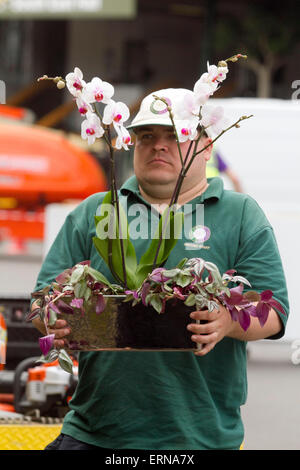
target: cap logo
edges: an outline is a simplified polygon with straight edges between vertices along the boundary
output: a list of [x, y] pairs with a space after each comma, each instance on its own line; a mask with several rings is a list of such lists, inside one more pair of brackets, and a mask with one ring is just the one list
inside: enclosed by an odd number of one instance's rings
[[160, 97], [162, 98], [166, 101], [168, 105], [162, 101], [160, 100], [155, 100], [151, 103], [150, 108], [150, 109], [152, 113], [160, 115], [165, 113], [168, 112], [168, 106], [171, 107], [172, 104], [170, 99], [166, 97]]

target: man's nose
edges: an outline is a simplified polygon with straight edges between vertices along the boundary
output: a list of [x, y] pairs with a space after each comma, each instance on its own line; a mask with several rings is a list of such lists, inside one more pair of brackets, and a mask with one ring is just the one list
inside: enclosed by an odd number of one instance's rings
[[168, 148], [167, 141], [164, 137], [157, 137], [154, 142], [154, 144], [153, 146], [156, 151], [167, 151]]

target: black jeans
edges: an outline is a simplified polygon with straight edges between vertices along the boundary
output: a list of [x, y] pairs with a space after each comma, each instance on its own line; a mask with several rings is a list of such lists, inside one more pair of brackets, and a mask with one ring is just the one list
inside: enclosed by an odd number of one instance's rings
[[44, 450], [94, 450], [103, 451], [103, 448], [82, 442], [69, 436], [64, 434], [60, 434], [56, 439], [46, 446]]

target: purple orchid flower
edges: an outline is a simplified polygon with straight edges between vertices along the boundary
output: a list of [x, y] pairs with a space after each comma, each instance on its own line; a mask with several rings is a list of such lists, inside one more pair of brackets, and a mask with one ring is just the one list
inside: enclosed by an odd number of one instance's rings
[[52, 334], [39, 338], [39, 343], [41, 351], [44, 356], [48, 356], [47, 355], [51, 349], [54, 342], [55, 334]]

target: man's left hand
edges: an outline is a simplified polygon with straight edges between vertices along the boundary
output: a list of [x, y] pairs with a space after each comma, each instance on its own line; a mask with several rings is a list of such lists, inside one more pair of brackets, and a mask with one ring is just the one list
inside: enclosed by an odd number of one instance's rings
[[211, 312], [207, 310], [195, 311], [190, 314], [190, 317], [195, 320], [205, 321], [205, 323], [190, 323], [186, 328], [193, 334], [191, 339], [197, 343], [202, 345], [202, 348], [195, 352], [196, 355], [201, 356], [205, 355], [214, 348], [216, 344], [229, 334], [233, 327], [233, 321], [229, 312], [223, 305], [219, 304], [219, 310], [215, 309]]

